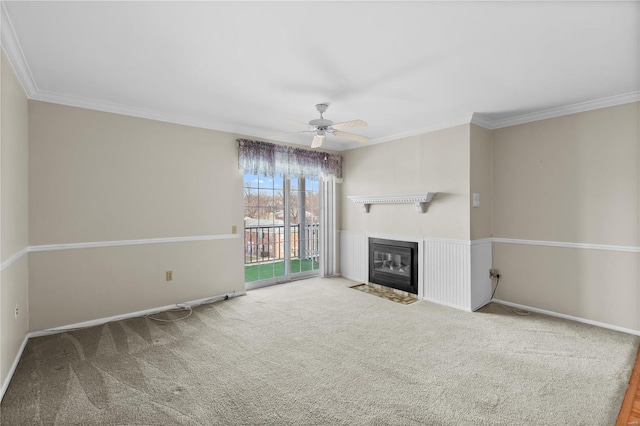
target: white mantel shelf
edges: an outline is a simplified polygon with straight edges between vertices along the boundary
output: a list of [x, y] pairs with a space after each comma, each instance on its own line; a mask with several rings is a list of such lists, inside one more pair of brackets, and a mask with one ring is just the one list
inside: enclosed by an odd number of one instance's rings
[[365, 196], [347, 196], [348, 199], [357, 204], [362, 204], [365, 213], [369, 213], [371, 204], [406, 204], [415, 203], [419, 213], [423, 213], [426, 212], [426, 203], [431, 202], [436, 193], [434, 192], [428, 192], [424, 193], [403, 194], [387, 195]]

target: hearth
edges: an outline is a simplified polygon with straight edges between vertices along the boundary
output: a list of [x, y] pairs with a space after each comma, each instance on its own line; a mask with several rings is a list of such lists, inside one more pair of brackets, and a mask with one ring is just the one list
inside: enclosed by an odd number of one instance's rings
[[369, 238], [369, 282], [374, 283], [401, 290], [418, 295], [418, 243], [414, 242]]

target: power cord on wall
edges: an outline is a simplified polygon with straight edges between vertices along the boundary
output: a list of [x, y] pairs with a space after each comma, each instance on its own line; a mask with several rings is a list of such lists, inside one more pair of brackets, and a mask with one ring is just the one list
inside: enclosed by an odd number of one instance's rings
[[496, 279], [496, 284], [495, 286], [491, 297], [490, 300], [493, 300], [495, 294], [497, 290], [499, 284], [500, 274], [497, 274], [495, 275]]
[[[156, 321], [161, 322], [173, 322], [182, 320], [187, 318], [192, 315], [193, 311], [192, 307], [187, 305], [185, 306], [180, 306], [180, 304], [176, 304], [179, 308], [169, 310], [158, 313], [150, 314], [145, 315], [145, 318]], [[159, 318], [153, 315], [162, 314], [172, 312], [181, 312], [186, 311], [188, 312], [184, 315], [177, 318], [167, 319]]]
[[[191, 316], [193, 312], [193, 308], [199, 306], [216, 302], [223, 300], [227, 300], [231, 297], [235, 296], [236, 291], [233, 291], [230, 297], [228, 294], [223, 297], [213, 297], [205, 300], [198, 303], [188, 305], [184, 304], [176, 304], [177, 308], [157, 313], [148, 314], [144, 317], [154, 321], [163, 322], [173, 322], [183, 320]], [[184, 311], [188, 312], [186, 314], [180, 317], [171, 319], [167, 319], [159, 318], [155, 316], [161, 313], [174, 312], [182, 312]]]
[[[524, 310], [509, 307], [504, 305], [500, 303], [497, 304], [507, 311], [514, 314], [521, 316], [530, 316], [531, 312]], [[498, 287], [500, 278], [500, 274], [499, 273], [494, 275], [496, 279], [496, 283], [490, 300], [493, 300]]]

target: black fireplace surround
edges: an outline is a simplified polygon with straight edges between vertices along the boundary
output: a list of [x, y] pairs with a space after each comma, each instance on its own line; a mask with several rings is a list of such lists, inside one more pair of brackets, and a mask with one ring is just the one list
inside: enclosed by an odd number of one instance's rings
[[401, 290], [418, 295], [418, 243], [414, 242], [400, 241], [373, 238], [369, 238], [369, 282], [374, 283]]

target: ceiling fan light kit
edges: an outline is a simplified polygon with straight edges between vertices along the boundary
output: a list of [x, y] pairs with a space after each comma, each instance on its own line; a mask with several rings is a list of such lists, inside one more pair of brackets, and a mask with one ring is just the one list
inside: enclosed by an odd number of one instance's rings
[[[312, 141], [311, 148], [317, 148], [321, 147], [327, 134], [329, 134], [342, 139], [351, 140], [364, 143], [370, 140], [368, 137], [343, 131], [344, 129], [348, 129], [356, 127], [364, 127], [368, 124], [363, 120], [353, 120], [334, 124], [333, 120], [325, 119], [323, 115], [327, 110], [329, 105], [325, 103], [316, 104], [316, 109], [320, 114], [320, 118], [308, 121], [309, 130], [279, 135], [277, 136], [282, 136], [294, 134], [307, 133], [315, 133]], [[289, 120], [298, 123], [296, 120]]]

